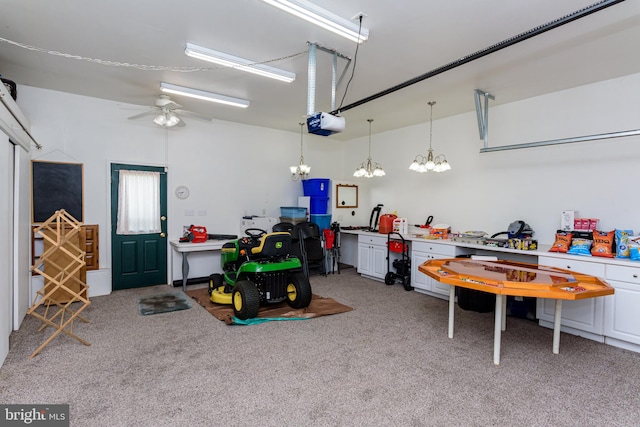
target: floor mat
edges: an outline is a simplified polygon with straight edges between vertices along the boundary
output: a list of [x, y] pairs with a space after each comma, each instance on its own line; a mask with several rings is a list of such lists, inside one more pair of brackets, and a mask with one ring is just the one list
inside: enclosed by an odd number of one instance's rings
[[[347, 312], [354, 309], [342, 304], [330, 298], [325, 298], [317, 295], [313, 295], [311, 303], [307, 308], [301, 309], [293, 309], [285, 302], [266, 305], [261, 307], [258, 314], [257, 319], [264, 319], [283, 320], [281, 318], [311, 318]], [[247, 324], [238, 320], [234, 315], [233, 308], [229, 305], [216, 304], [210, 301], [207, 288], [200, 288], [202, 289], [187, 290], [186, 293], [203, 307], [211, 314], [218, 319], [228, 324]]]
[[188, 309], [192, 307], [191, 303], [186, 295], [182, 292], [176, 292], [174, 293], [169, 293], [146, 296], [138, 298], [138, 303], [139, 313], [142, 315], [150, 315]]

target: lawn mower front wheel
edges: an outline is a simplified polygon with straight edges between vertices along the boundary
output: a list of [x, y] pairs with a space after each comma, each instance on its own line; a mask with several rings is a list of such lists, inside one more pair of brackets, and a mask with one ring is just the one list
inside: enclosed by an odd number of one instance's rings
[[242, 320], [256, 317], [258, 313], [260, 305], [260, 295], [258, 290], [254, 284], [249, 281], [243, 280], [245, 281], [240, 281], [235, 284], [232, 296], [232, 303], [235, 316]]
[[302, 273], [296, 273], [291, 275], [287, 289], [287, 299], [288, 303], [292, 308], [296, 309], [308, 307], [312, 298], [312, 293], [311, 286], [307, 277]]

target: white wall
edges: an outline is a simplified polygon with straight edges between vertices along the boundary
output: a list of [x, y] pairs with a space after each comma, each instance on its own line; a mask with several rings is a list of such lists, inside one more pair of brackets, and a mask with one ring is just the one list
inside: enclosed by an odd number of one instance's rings
[[[433, 146], [435, 154], [444, 153], [452, 166], [449, 172], [418, 174], [407, 169], [416, 154], [426, 154], [429, 142], [429, 123], [372, 135], [372, 159], [382, 163], [387, 174], [384, 178], [361, 179], [362, 186], [369, 191], [369, 205], [354, 219], [354, 223], [367, 223], [370, 210], [377, 203], [384, 203], [386, 213], [396, 210], [413, 224], [424, 223], [428, 215], [433, 215], [435, 223], [449, 223], [454, 231], [483, 230], [491, 234], [505, 230], [512, 220], [522, 219], [531, 225], [540, 243], [552, 244], [555, 231], [560, 225], [560, 210], [577, 209], [580, 216], [599, 218], [601, 229], [628, 228], [640, 230], [640, 201], [633, 193], [635, 172], [640, 160], [640, 136], [482, 154], [475, 111], [433, 122]], [[634, 129], [640, 129], [640, 73], [504, 105], [489, 107], [489, 147]], [[345, 177], [367, 156], [367, 138], [360, 138], [345, 145]], [[473, 94], [469, 93], [469, 103], [473, 109]], [[447, 101], [438, 99], [435, 108]]]
[[[359, 207], [351, 217], [351, 209], [333, 209], [334, 219], [345, 225], [366, 225], [373, 205], [383, 203], [385, 212], [396, 211], [414, 224], [422, 223], [432, 214], [436, 223], [449, 223], [454, 230], [486, 230], [489, 234], [505, 230], [509, 223], [520, 218], [532, 226], [540, 243], [551, 243], [563, 209], [576, 209], [581, 216], [601, 218], [601, 229], [640, 228], [640, 220], [634, 216], [640, 204], [630, 191], [640, 155], [640, 138], [632, 137], [548, 147], [480, 154], [482, 143], [479, 139], [475, 111], [433, 122], [433, 147], [436, 154], [445, 153], [454, 169], [443, 174], [418, 174], [407, 169], [416, 154], [427, 154], [429, 123], [372, 135], [372, 160], [382, 162], [387, 175], [380, 179], [356, 179], [351, 176], [355, 166], [366, 159], [368, 136], [344, 143], [329, 138], [304, 134], [304, 160], [312, 166], [312, 176], [359, 184]], [[32, 124], [32, 133], [45, 149], [32, 152], [32, 159], [77, 162], [85, 164], [85, 222], [100, 224], [100, 271], [87, 274], [91, 296], [110, 292], [109, 162], [167, 165], [169, 169], [169, 239], [179, 239], [184, 225], [204, 225], [210, 233], [237, 234], [239, 217], [248, 214], [279, 217], [279, 206], [295, 206], [302, 189], [299, 182], [291, 182], [287, 166], [298, 163], [300, 138], [298, 132], [286, 132], [215, 120], [211, 123], [189, 120], [185, 128], [163, 130], [146, 119], [131, 121], [126, 117], [138, 113], [128, 105], [29, 87], [20, 87], [19, 104]], [[489, 145], [494, 146], [640, 128], [640, 74], [501, 105], [490, 106]], [[205, 276], [218, 269], [218, 261], [210, 255], [191, 255], [191, 277]], [[180, 201], [172, 193], [177, 185], [189, 185], [192, 196]], [[173, 279], [180, 278], [178, 258], [173, 262]], [[473, 94], [469, 94], [470, 111], [473, 107]]]
[[[32, 124], [32, 134], [45, 147], [40, 151], [32, 150], [32, 158], [39, 160], [84, 163], [85, 224], [99, 224], [100, 271], [88, 271], [89, 297], [109, 293], [111, 289], [109, 163], [114, 162], [168, 166], [168, 222], [169, 240], [181, 238], [183, 225], [204, 225], [209, 233], [237, 234], [241, 217], [247, 214], [279, 217], [281, 206], [295, 206], [302, 189], [300, 182], [291, 182], [288, 166], [298, 163], [300, 154], [300, 134], [221, 121], [204, 122], [187, 118], [187, 127], [166, 130], [153, 124], [151, 119], [127, 120], [129, 116], [139, 113], [129, 105], [42, 89], [20, 86], [19, 104]], [[339, 174], [342, 168], [340, 144], [325, 138], [304, 134], [304, 158], [312, 167], [312, 177], [331, 177]], [[190, 255], [191, 277], [207, 276], [219, 268], [219, 261], [209, 253]], [[192, 193], [187, 200], [178, 200], [173, 192], [177, 185], [188, 185]], [[179, 261], [176, 257], [173, 267], [173, 280], [181, 277]]]

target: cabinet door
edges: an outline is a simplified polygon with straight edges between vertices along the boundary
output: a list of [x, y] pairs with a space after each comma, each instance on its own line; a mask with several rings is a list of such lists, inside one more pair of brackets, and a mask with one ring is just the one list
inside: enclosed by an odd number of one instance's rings
[[451, 256], [434, 254], [422, 252], [413, 252], [411, 263], [412, 285], [414, 288], [426, 291], [431, 295], [440, 298], [448, 300], [450, 293], [451, 285], [444, 284], [419, 271], [418, 267], [423, 263], [430, 260], [450, 258]]
[[372, 260], [371, 269], [371, 275], [374, 277], [382, 278], [383, 280], [388, 270], [387, 259], [387, 252], [386, 247], [374, 246], [371, 247]]
[[427, 291], [431, 291], [431, 283], [433, 280], [427, 275], [419, 271], [418, 267], [425, 262], [431, 259], [429, 255], [425, 253], [421, 252], [415, 252], [415, 250], [412, 254], [411, 265], [411, 283], [414, 288]]
[[[562, 312], [561, 325], [576, 329], [600, 335], [604, 333], [604, 302], [603, 298], [589, 298], [589, 299], [573, 301], [562, 301]], [[591, 275], [599, 277], [604, 277], [604, 265], [596, 262], [592, 262], [562, 259], [540, 256], [537, 264], [560, 268]], [[539, 319], [551, 322], [554, 322], [555, 304], [555, 300], [538, 298], [536, 314]]]
[[610, 281], [609, 282], [615, 289], [615, 294], [604, 297], [605, 303], [605, 308], [604, 331], [605, 336], [636, 344], [640, 344], [640, 318], [637, 311], [640, 306], [640, 286], [631, 283]]
[[370, 245], [364, 244], [358, 244], [358, 270], [357, 268], [358, 273], [362, 274], [371, 275], [371, 260], [372, 258]]

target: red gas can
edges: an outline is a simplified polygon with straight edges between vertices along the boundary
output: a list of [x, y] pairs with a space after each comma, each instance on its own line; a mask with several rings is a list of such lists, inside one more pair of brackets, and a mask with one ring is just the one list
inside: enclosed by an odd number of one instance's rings
[[393, 231], [393, 222], [397, 217], [396, 215], [390, 214], [385, 214], [380, 216], [379, 223], [379, 233], [384, 234], [388, 234], [388, 233]]

